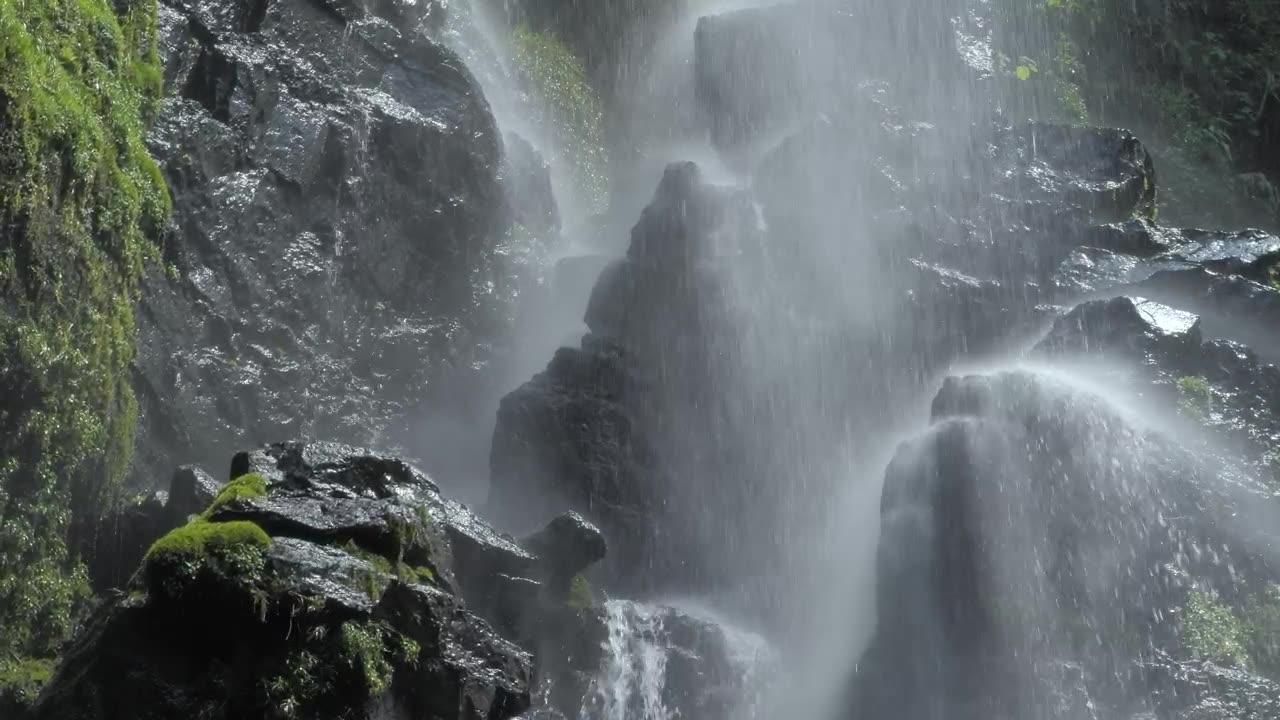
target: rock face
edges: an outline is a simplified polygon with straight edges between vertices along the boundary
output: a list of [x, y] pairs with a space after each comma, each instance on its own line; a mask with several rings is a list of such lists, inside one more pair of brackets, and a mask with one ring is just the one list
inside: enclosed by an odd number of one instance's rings
[[[430, 478], [404, 461], [339, 444], [291, 442], [240, 453], [231, 460], [231, 480], [210, 497], [211, 478], [187, 466], [175, 473], [170, 492], [143, 502], [128, 516], [135, 521], [129, 537], [150, 548], [126, 588], [107, 597], [68, 649], [30, 716], [34, 718], [85, 720], [133, 717], [275, 717], [502, 720], [528, 712], [576, 717], [610, 686], [611, 666], [635, 661], [612, 650], [622, 607], [662, 619], [662, 636], [643, 638], [669, 657], [663, 681], [669, 706], [691, 717], [725, 718], [742, 679], [722, 628], [675, 611], [617, 602], [599, 603], [580, 575], [606, 555], [601, 533], [577, 514], [562, 515], [521, 543], [497, 531], [462, 505], [443, 496]], [[209, 497], [191, 518], [186, 514], [200, 497]]]
[[[469, 609], [463, 597], [495, 574], [528, 569], [534, 558], [459, 505], [443, 498], [429, 478], [402, 462], [335, 444], [291, 444], [271, 446], [237, 456], [231, 466], [236, 477], [198, 518], [155, 542], [129, 589], [104, 602], [66, 655], [35, 709], [36, 718], [247, 717], [284, 713], [289, 716], [390, 718], [512, 718], [529, 707], [534, 660]], [[174, 488], [186, 484], [181, 471]]]
[[541, 229], [557, 223], [548, 195], [524, 208], [510, 201], [546, 183], [546, 167], [514, 136], [512, 161], [504, 165], [502, 143], [480, 89], [456, 56], [425, 35], [441, 9], [432, 3], [165, 0], [160, 11], [161, 47], [168, 91], [149, 141], [175, 196], [176, 234], [165, 253], [171, 272], [150, 275], [142, 300], [136, 384], [143, 412], [135, 472], [144, 481], [186, 461], [213, 468], [235, 447], [269, 438], [304, 434], [386, 446], [407, 442], [406, 420], [425, 404], [455, 402], [488, 360], [486, 344], [504, 318], [514, 270], [501, 264], [494, 251], [514, 217]]
[[[871, 718], [890, 709], [911, 717], [927, 717], [932, 708], [953, 707], [947, 718], [1025, 716], [1076, 684], [1100, 717], [1121, 717], [1164, 703], [1155, 677], [1138, 659], [1152, 648], [1200, 652], [1192, 594], [1236, 602], [1276, 580], [1276, 534], [1255, 524], [1258, 517], [1279, 510], [1265, 486], [1215, 460], [1207, 463], [1168, 438], [1138, 429], [1103, 399], [1044, 377], [1012, 373], [949, 379], [933, 403], [934, 427], [926, 437], [903, 446], [886, 473], [877, 576], [880, 614], [876, 638], [861, 664], [859, 710]], [[1183, 695], [1196, 685], [1191, 674], [1164, 676]], [[1060, 671], [1075, 666], [1075, 681]], [[1052, 718], [1090, 717], [1069, 712]]]

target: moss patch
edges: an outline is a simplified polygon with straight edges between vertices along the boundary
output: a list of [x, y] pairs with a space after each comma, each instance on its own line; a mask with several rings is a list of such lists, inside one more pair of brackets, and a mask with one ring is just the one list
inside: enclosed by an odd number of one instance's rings
[[29, 0], [0, 2], [0, 398], [0, 595], [0, 656], [47, 654], [69, 631], [88, 590], [76, 552], [87, 545], [99, 513], [113, 501], [131, 455], [137, 410], [129, 382], [129, 367], [134, 355], [134, 306], [145, 262], [157, 256], [158, 238], [170, 210], [165, 182], [143, 143], [144, 125], [159, 100], [161, 71], [156, 52], [156, 3], [152, 0]]
[[588, 580], [580, 574], [575, 576], [570, 583], [569, 590], [566, 602], [569, 607], [576, 609], [588, 609], [595, 606], [595, 597], [591, 586]]
[[1179, 395], [1179, 408], [1184, 414], [1197, 419], [1202, 419], [1206, 417], [1211, 409], [1212, 399], [1212, 390], [1208, 382], [1203, 377], [1191, 376], [1183, 376], [1176, 381]]
[[154, 595], [165, 597], [181, 597], [186, 590], [201, 579], [208, 579], [228, 586], [249, 589], [259, 584], [265, 564], [264, 552], [270, 543], [270, 537], [255, 523], [244, 521], [217, 523], [198, 520], [172, 531], [154, 543], [145, 555], [144, 568], [149, 591]]
[[515, 29], [512, 40], [516, 67], [529, 90], [540, 104], [553, 133], [556, 145], [572, 164], [575, 186], [594, 213], [604, 212], [608, 203], [608, 162], [603, 133], [603, 113], [601, 101], [588, 81], [582, 63], [560, 39], [550, 32], [537, 32], [522, 26]]
[[262, 497], [266, 495], [267, 487], [266, 480], [261, 474], [255, 473], [243, 475], [224, 486], [210, 506], [202, 513], [202, 517], [209, 518], [221, 507], [233, 501]]

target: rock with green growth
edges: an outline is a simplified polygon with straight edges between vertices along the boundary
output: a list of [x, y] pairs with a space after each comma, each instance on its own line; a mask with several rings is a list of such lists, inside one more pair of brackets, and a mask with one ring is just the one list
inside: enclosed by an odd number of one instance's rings
[[99, 513], [115, 500], [132, 451], [137, 409], [128, 371], [135, 354], [134, 305], [145, 264], [158, 256], [158, 238], [170, 212], [166, 186], [142, 139], [160, 93], [160, 72], [156, 54], [156, 1], [59, 0], [58, 2], [0, 2], [0, 186], [0, 396], [5, 400], [0, 415], [0, 656], [47, 653], [66, 635], [87, 592], [79, 557], [87, 551]]
[[[434, 486], [416, 471], [399, 478], [382, 471], [405, 464], [344, 449], [346, 464], [331, 456], [331, 462], [293, 463], [299, 456], [283, 453], [284, 461], [263, 473], [241, 473], [202, 516], [154, 541], [128, 593], [111, 597], [97, 612], [68, 650], [32, 714], [36, 719], [123, 720], [141, 713], [151, 717], [378, 719], [455, 718], [500, 720], [517, 716], [530, 705], [531, 656], [500, 637], [484, 620], [470, 612], [452, 584], [439, 581], [437, 568], [459, 578], [447, 560], [484, 558], [484, 554], [451, 554], [449, 528], [461, 517], [448, 511]], [[364, 542], [423, 532], [435, 525], [443, 546], [408, 538], [371, 546]], [[272, 507], [266, 527], [235, 516]], [[472, 515], [469, 541], [493, 531]], [[358, 522], [317, 525], [320, 514]], [[444, 548], [443, 557], [429, 555], [432, 548]]]

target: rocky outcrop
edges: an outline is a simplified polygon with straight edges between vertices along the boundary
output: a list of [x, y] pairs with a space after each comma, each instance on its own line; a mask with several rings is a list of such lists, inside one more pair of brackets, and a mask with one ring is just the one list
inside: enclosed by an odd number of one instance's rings
[[[109, 594], [68, 647], [30, 717], [90, 720], [131, 717], [278, 717], [493, 720], [558, 712], [574, 717], [610, 687], [610, 663], [630, 663], [634, 658], [611, 655], [620, 607], [662, 615], [662, 636], [643, 638], [671, 658], [662, 679], [670, 707], [691, 714], [716, 705], [722, 718], [742, 681], [721, 627], [673, 610], [604, 602], [582, 576], [607, 552], [601, 532], [575, 513], [563, 514], [521, 543], [498, 531], [460, 504], [443, 496], [432, 479], [402, 460], [338, 444], [290, 442], [240, 453], [232, 459], [230, 479], [210, 498], [211, 477], [187, 466], [175, 473], [170, 490], [138, 505], [129, 537], [151, 546], [127, 585]], [[207, 498], [195, 514], [186, 515], [196, 498]]]
[[411, 443], [410, 420], [426, 406], [464, 403], [490, 359], [488, 345], [505, 320], [518, 269], [502, 263], [495, 251], [513, 219], [541, 231], [557, 226], [543, 162], [514, 135], [503, 144], [480, 89], [457, 57], [426, 36], [441, 8], [432, 3], [277, 2], [174, 0], [160, 6], [161, 49], [168, 92], [149, 140], [175, 196], [176, 234], [166, 251], [167, 272], [148, 277], [139, 314], [141, 329], [135, 379], [143, 413], [135, 474], [144, 482], [185, 461], [216, 467], [232, 448], [269, 438], [305, 434], [384, 446]]
[[[1055, 670], [1065, 662], [1077, 663], [1086, 696], [1102, 717], [1121, 716], [1157, 702], [1159, 694], [1139, 670], [1139, 658], [1155, 647], [1181, 654], [1200, 652], [1187, 594], [1205, 593], [1232, 603], [1277, 579], [1275, 535], [1256, 526], [1260, 504], [1278, 510], [1267, 487], [1216, 459], [1206, 462], [1169, 438], [1141, 429], [1102, 398], [1046, 377], [1008, 373], [949, 379], [933, 403], [934, 428], [925, 437], [903, 446], [886, 473], [877, 577], [880, 613], [876, 639], [862, 661], [860, 710], [870, 717], [887, 708], [918, 715], [937, 705], [955, 708], [960, 718], [1027, 713], [1064, 689]], [[1189, 693], [1194, 681], [1184, 678], [1178, 692]]]
[[[516, 716], [529, 707], [534, 660], [470, 610], [464, 596], [494, 574], [528, 569], [534, 558], [456, 503], [443, 498], [429, 478], [401, 461], [338, 445], [292, 443], [240, 454], [232, 462], [233, 479], [198, 517], [155, 541], [128, 589], [105, 600], [70, 647], [34, 710], [35, 718], [228, 717], [264, 716], [402, 718], [443, 717], [497, 720]], [[189, 473], [180, 470], [170, 504]]]

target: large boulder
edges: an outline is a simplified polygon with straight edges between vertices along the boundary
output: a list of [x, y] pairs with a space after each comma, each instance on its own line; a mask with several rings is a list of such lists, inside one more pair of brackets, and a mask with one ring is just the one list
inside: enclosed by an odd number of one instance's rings
[[160, 7], [160, 48], [168, 91], [148, 140], [174, 195], [176, 228], [166, 252], [166, 269], [149, 275], [142, 298], [135, 379], [142, 412], [134, 475], [144, 485], [184, 461], [213, 468], [235, 447], [304, 433], [351, 442], [417, 448], [409, 419], [426, 407], [466, 402], [490, 360], [488, 347], [506, 315], [519, 269], [495, 252], [513, 220], [540, 234], [557, 231], [545, 164], [515, 135], [502, 140], [478, 85], [458, 58], [426, 34], [440, 8], [435, 3], [165, 0]]
[[[1277, 579], [1276, 536], [1262, 524], [1280, 511], [1265, 484], [1217, 456], [1206, 460], [1177, 442], [1143, 428], [1100, 396], [1047, 376], [1014, 372], [948, 379], [933, 402], [933, 429], [901, 447], [886, 473], [877, 569], [879, 619], [875, 639], [860, 665], [858, 708], [871, 718], [891, 707], [910, 716], [926, 715], [930, 706], [954, 707], [956, 718], [1028, 713], [1051, 697], [1069, 698], [1078, 684], [1088, 702], [1066, 706], [1096, 706], [1104, 716], [1142, 704], [1155, 689], [1135, 680], [1137, 659], [1152, 646], [1185, 656], [1205, 651], [1194, 603], [1209, 597], [1242, 608]], [[1113, 317], [1129, 323], [1141, 317], [1131, 300], [1116, 301]], [[1152, 322], [1134, 336], [1159, 340], [1160, 325]], [[1105, 339], [1118, 331], [1115, 322], [1094, 324]], [[1065, 663], [1080, 665], [1076, 680], [1061, 672]]]
[[463, 594], [493, 575], [526, 569], [534, 558], [439, 492], [427, 477], [404, 462], [339, 445], [289, 443], [240, 454], [232, 464], [234, 478], [196, 519], [155, 541], [127, 590], [109, 595], [70, 647], [33, 710], [34, 718], [82, 719], [199, 717], [440, 718], [495, 720], [514, 717], [530, 707], [534, 660], [469, 609]]

